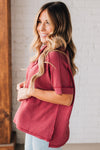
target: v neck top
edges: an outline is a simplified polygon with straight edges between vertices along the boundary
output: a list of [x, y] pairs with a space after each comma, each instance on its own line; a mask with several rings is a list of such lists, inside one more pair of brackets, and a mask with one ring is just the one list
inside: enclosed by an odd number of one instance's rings
[[[64, 54], [57, 52], [59, 51], [53, 51], [49, 52], [46, 58], [46, 61], [51, 63], [46, 63], [44, 64], [45, 70], [44, 74], [40, 77], [36, 79], [35, 84], [35, 88], [36, 88], [44, 90], [51, 90], [56, 92], [56, 94], [73, 94], [73, 101], [71, 105], [69, 106], [47, 102], [32, 96], [32, 97], [23, 100], [20, 105], [14, 117], [13, 121], [18, 129], [24, 132], [32, 135], [49, 142], [49, 147], [59, 147], [63, 145], [68, 141], [69, 137], [69, 122], [74, 102], [75, 96], [75, 87], [74, 80], [70, 66], [69, 56], [67, 53], [67, 58]], [[36, 73], [38, 72], [38, 61], [30, 63], [30, 64], [27, 69], [26, 76], [26, 88], [28, 88], [30, 81], [31, 77]], [[40, 51], [42, 52], [45, 48], [47, 46], [43, 46]]]

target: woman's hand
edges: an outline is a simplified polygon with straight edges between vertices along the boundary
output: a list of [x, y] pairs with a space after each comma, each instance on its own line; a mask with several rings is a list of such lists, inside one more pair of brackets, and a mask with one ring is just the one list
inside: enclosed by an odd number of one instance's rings
[[25, 80], [24, 82], [18, 83], [17, 86], [17, 90], [21, 89], [19, 88], [24, 88], [25, 86]]
[[32, 93], [33, 92], [31, 88], [25, 88], [25, 80], [24, 82], [18, 83], [17, 86], [17, 90], [18, 92], [17, 97], [17, 101], [23, 101], [23, 100], [28, 98], [32, 96], [31, 92]]
[[18, 90], [17, 101], [23, 101], [23, 100], [28, 98], [32, 96], [31, 94], [32, 90], [33, 89], [27, 88], [19, 88]]

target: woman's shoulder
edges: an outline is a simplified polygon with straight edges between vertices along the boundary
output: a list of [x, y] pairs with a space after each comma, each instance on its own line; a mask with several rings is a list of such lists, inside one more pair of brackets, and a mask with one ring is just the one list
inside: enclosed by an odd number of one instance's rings
[[64, 52], [60, 50], [53, 50], [49, 52], [48, 51], [47, 59], [50, 61], [55, 61], [53, 62], [57, 61], [55, 62], [59, 61], [63, 61], [67, 62], [67, 58], [66, 55], [68, 55]]

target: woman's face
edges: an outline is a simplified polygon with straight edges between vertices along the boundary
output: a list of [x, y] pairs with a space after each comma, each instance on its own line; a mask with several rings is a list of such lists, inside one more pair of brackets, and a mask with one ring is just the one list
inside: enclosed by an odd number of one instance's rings
[[48, 15], [47, 10], [44, 10], [40, 15], [38, 21], [37, 30], [40, 37], [41, 42], [45, 44], [47, 43], [47, 38], [52, 32], [53, 34], [54, 28], [54, 26]]

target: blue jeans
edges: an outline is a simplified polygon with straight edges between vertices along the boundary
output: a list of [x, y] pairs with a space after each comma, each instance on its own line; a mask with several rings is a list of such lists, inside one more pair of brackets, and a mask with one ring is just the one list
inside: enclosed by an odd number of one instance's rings
[[48, 147], [49, 143], [49, 142], [46, 141], [38, 138], [29, 134], [26, 133], [25, 138], [25, 147], [24, 145], [25, 149], [23, 150], [62, 150], [62, 147], [56, 148], [52, 148]]

